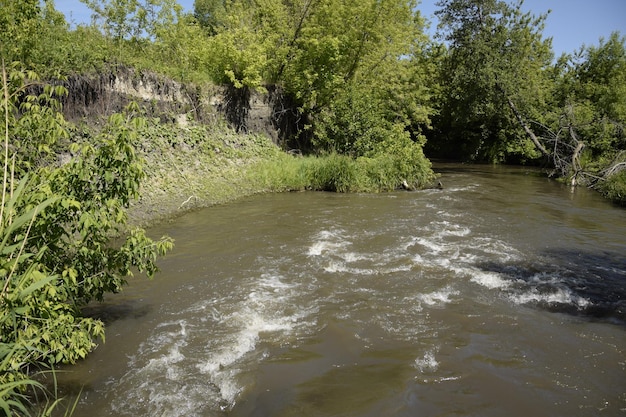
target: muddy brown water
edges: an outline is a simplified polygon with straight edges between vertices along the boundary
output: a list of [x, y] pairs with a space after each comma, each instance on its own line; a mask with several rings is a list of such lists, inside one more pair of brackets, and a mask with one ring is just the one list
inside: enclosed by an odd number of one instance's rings
[[611, 205], [586, 189], [571, 190], [524, 168], [450, 165], [437, 165], [445, 189], [381, 194], [292, 193], [257, 196], [223, 206], [203, 209], [149, 231], [156, 236], [167, 234], [176, 239], [176, 249], [159, 263], [162, 270], [153, 281], [135, 280], [123, 293], [108, 298], [105, 304], [91, 308], [108, 322], [106, 342], [84, 361], [61, 374], [61, 387], [68, 392], [83, 389], [75, 416], [551, 416], [626, 415], [626, 211]]

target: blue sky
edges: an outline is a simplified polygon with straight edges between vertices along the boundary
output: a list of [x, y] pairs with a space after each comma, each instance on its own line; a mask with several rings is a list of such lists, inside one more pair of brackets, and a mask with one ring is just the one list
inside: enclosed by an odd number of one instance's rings
[[[553, 37], [553, 48], [557, 57], [563, 52], [570, 53], [576, 51], [583, 45], [597, 45], [601, 37], [608, 38], [613, 31], [620, 31], [622, 36], [626, 36], [626, 0], [524, 0], [523, 9], [537, 15], [552, 10], [547, 19], [544, 31], [544, 37]], [[55, 0], [56, 8], [64, 13], [68, 21], [74, 24], [90, 22], [91, 11], [78, 0]], [[424, 16], [433, 21], [436, 0], [422, 0], [418, 7]], [[193, 0], [177, 0], [188, 12], [193, 10]], [[430, 31], [434, 32], [436, 24], [434, 22]]]

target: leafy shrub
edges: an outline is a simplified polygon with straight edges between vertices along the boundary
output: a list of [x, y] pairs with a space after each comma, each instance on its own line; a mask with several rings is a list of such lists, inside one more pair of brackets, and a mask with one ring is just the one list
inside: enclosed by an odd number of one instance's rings
[[602, 183], [598, 187], [601, 193], [607, 198], [614, 202], [623, 206], [626, 206], [626, 170], [623, 170], [609, 177]]
[[30, 367], [66, 362], [72, 363], [85, 356], [96, 346], [94, 341], [105, 336], [102, 321], [81, 317], [79, 308], [94, 298], [100, 300], [106, 292], [119, 292], [133, 270], [146, 271], [150, 277], [156, 270], [155, 259], [172, 247], [171, 239], [152, 240], [140, 229], [130, 230], [119, 246], [111, 244], [111, 238], [123, 234], [126, 221], [126, 209], [133, 198], [137, 197], [140, 183], [144, 175], [141, 161], [134, 148], [141, 119], [133, 117], [134, 108], [129, 108], [126, 114], [113, 115], [102, 133], [79, 146], [75, 144], [71, 147], [74, 155], [68, 163], [58, 166], [51, 151], [58, 141], [69, 138], [69, 126], [61, 116], [54, 95], [64, 91], [43, 87], [43, 93], [35, 97], [25, 94], [32, 81], [26, 73], [13, 69], [8, 72], [3, 68], [2, 98], [1, 111], [5, 115], [4, 150], [0, 160], [4, 168], [0, 214], [0, 248], [3, 258], [0, 262], [0, 276], [3, 282], [0, 292], [0, 352], [4, 352], [0, 377], [0, 407], [23, 413], [24, 397], [20, 390], [30, 384], [27, 375]]

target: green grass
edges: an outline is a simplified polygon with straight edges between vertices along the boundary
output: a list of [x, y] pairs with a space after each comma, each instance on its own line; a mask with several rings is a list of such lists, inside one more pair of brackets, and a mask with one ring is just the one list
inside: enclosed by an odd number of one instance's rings
[[224, 203], [257, 193], [293, 191], [372, 192], [383, 192], [397, 189], [405, 180], [417, 188], [425, 186], [434, 178], [429, 165], [420, 160], [412, 164], [401, 158], [388, 155], [370, 158], [363, 157], [357, 158], [335, 154], [323, 156], [296, 156], [283, 152], [265, 136], [237, 134], [225, 125], [179, 127], [175, 125], [152, 123], [146, 129], [138, 146], [146, 160], [145, 168], [146, 176], [141, 189], [139, 201], [133, 204], [129, 212], [131, 223], [145, 225], [170, 218], [188, 210]]

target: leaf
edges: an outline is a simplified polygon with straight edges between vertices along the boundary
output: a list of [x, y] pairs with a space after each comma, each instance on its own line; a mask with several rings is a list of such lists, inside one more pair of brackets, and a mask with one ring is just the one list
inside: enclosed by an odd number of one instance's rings
[[48, 276], [38, 271], [34, 271], [30, 274], [35, 278], [35, 282], [20, 292], [20, 298], [24, 298], [28, 296], [39, 289], [52, 282], [58, 278], [55, 276]]
[[22, 306], [24, 307], [17, 307], [12, 309], [13, 313], [17, 315], [23, 315], [29, 312], [30, 308], [26, 306]]

